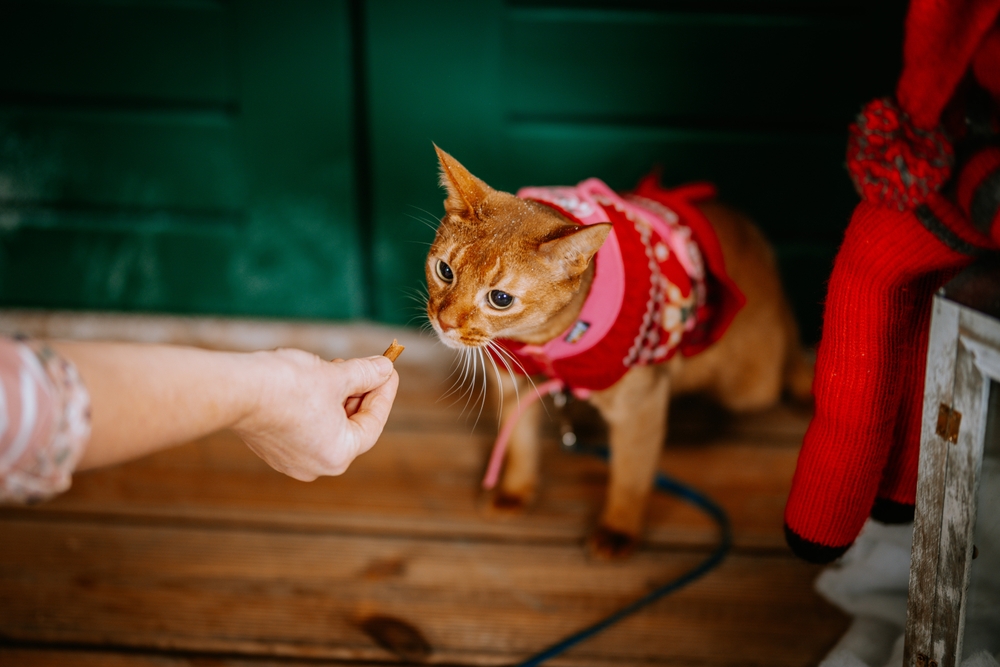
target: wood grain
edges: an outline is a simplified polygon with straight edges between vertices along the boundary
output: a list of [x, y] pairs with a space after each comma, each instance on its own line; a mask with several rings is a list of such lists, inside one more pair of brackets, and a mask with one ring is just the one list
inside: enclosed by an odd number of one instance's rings
[[[545, 647], [552, 640], [599, 619], [655, 585], [681, 573], [705, 556], [701, 551], [644, 550], [625, 565], [591, 564], [576, 545], [532, 545], [444, 540], [307, 534], [264, 531], [84, 524], [79, 522], [6, 519], [0, 525], [7, 546], [0, 554], [0, 589], [6, 602], [0, 610], [0, 625], [7, 640], [158, 648], [162, 650], [375, 660], [391, 657], [359, 628], [366, 617], [377, 614], [401, 619], [419, 628], [432, 647], [434, 660], [462, 664], [502, 664]], [[715, 572], [572, 652], [572, 664], [618, 664], [692, 662], [747, 664], [746, 656], [767, 656], [768, 665], [801, 665], [813, 663], [843, 628], [842, 619], [820, 603], [810, 588], [818, 569], [777, 555], [735, 555]]]
[[[929, 346], [916, 502], [904, 661], [905, 665], [930, 665], [954, 667], [961, 661], [977, 508], [978, 488], [983, 455], [991, 376], [1000, 373], [1000, 328], [996, 320], [940, 296], [935, 296]], [[948, 440], [937, 433], [935, 410], [941, 404], [962, 415], [956, 439]]]
[[[607, 471], [600, 459], [561, 451], [550, 426], [543, 459], [543, 485], [537, 505], [520, 515], [496, 515], [478, 485], [496, 429], [491, 403], [477, 420], [478, 407], [439, 399], [449, 387], [445, 371], [408, 352], [397, 364], [402, 386], [381, 442], [341, 476], [303, 484], [272, 471], [232, 434], [221, 433], [121, 466], [78, 474], [69, 493], [34, 508], [0, 508], [0, 664], [110, 665], [114, 667], [290, 665], [330, 659], [347, 666], [376, 663], [480, 665], [510, 664], [595, 621], [704, 558], [718, 540], [716, 527], [695, 509], [669, 496], [654, 496], [645, 544], [629, 562], [610, 564], [589, 563], [581, 546], [603, 502]], [[550, 663], [605, 667], [625, 665], [816, 665], [846, 627], [846, 618], [812, 592], [818, 569], [795, 560], [784, 545], [781, 514], [809, 411], [787, 406], [735, 419], [702, 402], [685, 400], [675, 404], [661, 469], [711, 495], [731, 513], [737, 549], [717, 571]], [[600, 425], [581, 420], [581, 440], [600, 441]]]

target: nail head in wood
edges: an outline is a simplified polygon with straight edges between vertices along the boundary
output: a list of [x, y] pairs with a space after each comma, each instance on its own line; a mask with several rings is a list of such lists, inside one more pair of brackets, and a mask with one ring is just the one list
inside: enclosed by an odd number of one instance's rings
[[939, 437], [952, 444], [956, 444], [958, 440], [958, 435], [962, 416], [961, 413], [946, 404], [942, 403], [940, 405], [936, 428], [936, 432]]

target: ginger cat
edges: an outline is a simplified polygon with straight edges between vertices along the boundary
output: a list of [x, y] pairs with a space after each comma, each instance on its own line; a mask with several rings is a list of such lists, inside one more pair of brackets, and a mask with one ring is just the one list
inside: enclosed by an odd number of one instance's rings
[[[592, 347], [598, 367], [585, 370], [594, 389], [583, 392], [609, 425], [610, 477], [605, 507], [587, 545], [601, 559], [627, 556], [639, 542], [654, 473], [666, 435], [669, 398], [689, 392], [705, 393], [732, 411], [760, 410], [777, 402], [786, 388], [798, 399], [809, 398], [813, 369], [802, 353], [796, 324], [780, 284], [773, 252], [762, 235], [744, 215], [709, 199], [696, 204], [709, 235], [714, 230], [717, 265], [727, 274], [720, 283], [704, 277], [683, 289], [686, 275], [675, 282], [653, 262], [679, 252], [697, 277], [701, 251], [650, 241], [646, 222], [634, 223], [649, 251], [635, 263], [664, 278], [654, 285], [671, 304], [642, 303], [646, 339], [630, 340], [629, 360], [606, 363]], [[437, 146], [442, 184], [446, 191], [445, 212], [427, 259], [428, 319], [442, 341], [454, 349], [477, 348], [493, 353], [501, 372], [504, 420], [510, 419], [515, 406], [515, 385], [521, 396], [533, 390], [524, 376], [501, 371], [521, 365], [531, 372], [543, 369], [572, 376], [584, 355], [563, 363], [561, 370], [538, 350], [569, 346], [592, 329], [615, 327], [630, 316], [621, 305], [614, 322], [592, 325], [593, 314], [608, 307], [587, 305], [599, 290], [595, 256], [610, 237], [625, 252], [632, 225], [615, 210], [640, 218], [627, 200], [619, 198], [598, 181], [587, 181], [595, 198], [567, 203], [561, 194], [544, 203], [492, 189]], [[523, 508], [532, 502], [538, 485], [541, 407], [537, 401], [525, 410], [512, 433], [505, 469], [492, 503], [499, 508]], [[724, 313], [728, 302], [731, 311], [717, 340], [697, 327], [697, 312]], [[582, 214], [594, 214], [596, 201], [619, 221], [579, 224]], [[735, 284], [729, 302], [705, 296], [703, 285], [721, 290], [726, 279]], [[601, 276], [607, 281], [616, 271], [626, 276], [635, 266], [614, 267], [611, 260], [601, 260]], [[697, 353], [674, 354], [669, 348], [701, 335], [701, 340], [687, 346]], [[645, 202], [668, 217], [674, 214], [657, 203]], [[661, 323], [651, 327], [649, 312]], [[510, 353], [517, 347], [529, 355]], [[589, 308], [586, 322], [580, 317]], [[642, 294], [651, 293], [647, 283]]]

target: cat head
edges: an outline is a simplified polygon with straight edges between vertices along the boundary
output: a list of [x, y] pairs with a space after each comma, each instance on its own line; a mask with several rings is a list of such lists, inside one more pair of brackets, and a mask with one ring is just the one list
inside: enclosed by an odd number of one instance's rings
[[544, 205], [495, 190], [467, 170], [456, 160], [435, 146], [440, 164], [442, 186], [446, 189], [445, 210], [425, 265], [428, 290], [427, 314], [431, 325], [446, 345], [458, 349], [483, 346], [497, 337], [539, 344], [558, 334], [571, 323], [575, 313], [562, 325], [568, 310], [582, 302], [581, 289], [587, 286], [588, 266], [611, 230], [611, 224], [579, 225]]

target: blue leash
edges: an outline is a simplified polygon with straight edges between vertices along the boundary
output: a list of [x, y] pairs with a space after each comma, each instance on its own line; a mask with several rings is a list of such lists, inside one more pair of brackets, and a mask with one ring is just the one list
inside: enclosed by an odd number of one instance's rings
[[[732, 544], [732, 534], [729, 519], [724, 510], [712, 500], [695, 489], [657, 471], [655, 479], [655, 488], [662, 492], [671, 494], [701, 509], [717, 523], [720, 531], [720, 543], [708, 557], [694, 568], [657, 588], [594, 624], [569, 636], [550, 647], [519, 663], [514, 667], [534, 667], [566, 651], [572, 647], [592, 637], [648, 605], [698, 579], [720, 564], [727, 554]], [[591, 452], [607, 461], [607, 451], [605, 447]]]

